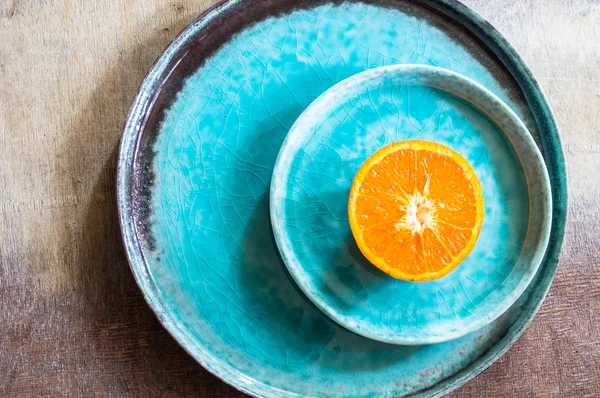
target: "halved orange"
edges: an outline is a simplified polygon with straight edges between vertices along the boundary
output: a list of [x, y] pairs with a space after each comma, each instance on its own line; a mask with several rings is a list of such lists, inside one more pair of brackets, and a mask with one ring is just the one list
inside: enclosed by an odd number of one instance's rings
[[369, 261], [386, 273], [396, 278], [411, 281], [424, 281], [441, 278], [457, 267], [473, 249], [478, 238], [484, 218], [484, 205], [481, 185], [472, 166], [457, 152], [446, 146], [437, 143], [419, 140], [408, 140], [387, 145], [374, 154], [361, 166], [354, 179], [351, 189], [348, 208], [351, 230], [359, 248]]

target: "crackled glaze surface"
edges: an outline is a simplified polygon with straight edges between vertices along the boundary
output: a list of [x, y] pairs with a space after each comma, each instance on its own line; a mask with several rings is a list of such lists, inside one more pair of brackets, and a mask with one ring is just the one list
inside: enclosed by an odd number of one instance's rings
[[[406, 394], [432, 387], [426, 394], [447, 391], [483, 369], [506, 348], [531, 317], [519, 321], [516, 331], [508, 332], [524, 306], [530, 305], [526, 295], [502, 317], [489, 326], [464, 338], [443, 344], [410, 347], [392, 346], [362, 338], [336, 325], [310, 303], [287, 274], [274, 242], [269, 221], [268, 192], [274, 162], [284, 137], [298, 115], [322, 92], [346, 77], [374, 66], [409, 62], [436, 65], [455, 70], [484, 84], [510, 105], [538, 139], [538, 126], [525, 102], [515, 81], [472, 37], [441, 16], [406, 2], [389, 2], [391, 9], [356, 3], [318, 6], [267, 18], [245, 28], [229, 41], [219, 45], [199, 67], [186, 66], [187, 48], [194, 39], [210, 41], [215, 36], [205, 35], [203, 20], [196, 23], [180, 36], [161, 58], [136, 99], [123, 140], [119, 175], [120, 205], [125, 242], [136, 277], [159, 318], [182, 345], [208, 369], [243, 391], [263, 396], [381, 396]], [[167, 93], [174, 101], [152, 102], [161, 78], [168, 80], [181, 60], [187, 78]], [[244, 3], [231, 1], [205, 16], [214, 25], [221, 15], [233, 16]], [[153, 119], [142, 124], [144, 108], [167, 104], [164, 109], [152, 110]], [[139, 130], [157, 130], [157, 137], [137, 139]], [[490, 357], [489, 350], [501, 337], [503, 342]], [[534, 309], [547, 287], [547, 283], [538, 291]], [[554, 140], [548, 148], [559, 151], [560, 143]], [[133, 179], [128, 173], [126, 167], [133, 167]]]
[[[283, 144], [273, 175], [271, 190], [271, 214], [276, 240], [292, 276], [313, 301], [335, 320], [359, 334], [385, 342], [401, 344], [423, 344], [444, 341], [464, 335], [485, 325], [505, 311], [525, 289], [537, 270], [545, 251], [550, 229], [550, 186], [541, 156], [526, 129], [511, 111], [482, 87], [458, 74], [443, 69], [426, 66], [401, 65], [371, 69], [343, 81], [319, 97], [296, 121]], [[439, 142], [461, 153], [473, 167], [482, 185], [485, 208], [485, 217], [479, 240], [471, 253], [455, 271], [438, 280], [420, 283], [397, 280], [379, 271], [362, 256], [352, 236], [347, 216], [347, 200], [354, 175], [367, 158], [383, 146], [406, 139], [419, 139]]]

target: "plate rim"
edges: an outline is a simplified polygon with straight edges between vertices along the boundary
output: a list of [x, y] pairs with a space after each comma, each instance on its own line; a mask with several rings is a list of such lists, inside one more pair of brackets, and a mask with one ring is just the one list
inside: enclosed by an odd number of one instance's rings
[[[386, 343], [404, 345], [421, 345], [441, 343], [459, 338], [476, 331], [488, 325], [499, 317], [511, 307], [525, 291], [535, 276], [542, 262], [548, 243], [552, 218], [552, 203], [550, 181], [544, 160], [533, 138], [524, 124], [511, 108], [493, 93], [482, 85], [471, 79], [454, 71], [434, 66], [419, 64], [395, 64], [368, 69], [342, 80], [325, 91], [306, 108], [296, 120], [285, 137], [274, 167], [270, 187], [270, 217], [276, 243], [284, 263], [296, 283], [307, 297], [324, 313], [341, 326], [359, 335]], [[433, 84], [421, 83], [416, 84], [430, 86], [461, 98], [493, 120], [507, 137], [518, 154], [520, 152], [510, 137], [521, 135], [524, 139], [521, 147], [536, 158], [530, 161], [540, 168], [540, 181], [543, 191], [539, 198], [540, 211], [544, 211], [543, 226], [539, 232], [539, 238], [533, 238], [529, 230], [524, 240], [531, 242], [531, 238], [536, 248], [531, 262], [532, 266], [527, 268], [512, 291], [508, 291], [505, 297], [494, 306], [492, 311], [486, 316], [474, 319], [465, 327], [443, 335], [413, 336], [384, 336], [378, 333], [370, 323], [348, 324], [354, 317], [346, 317], [324, 299], [317, 295], [319, 289], [309, 289], [313, 285], [302, 278], [302, 268], [287, 236], [286, 229], [287, 222], [281, 220], [281, 216], [285, 213], [285, 197], [293, 160], [307, 140], [299, 137], [305, 137], [306, 130], [314, 127], [313, 121], [323, 105], [339, 103], [340, 99], [355, 96], [357, 86], [362, 88], [374, 81], [379, 82], [389, 76], [410, 78], [415, 75], [428, 75], [438, 79]], [[449, 86], [457, 83], [481, 96], [481, 101], [473, 101], [465, 97], [463, 93], [453, 91]], [[506, 120], [513, 125], [512, 134], [504, 130], [497, 122], [497, 118]], [[530, 198], [530, 207], [529, 224], [533, 217], [531, 207], [534, 201], [531, 197], [531, 186], [536, 183], [526, 176]], [[490, 103], [487, 111], [480, 105], [486, 101]]]
[[[510, 348], [531, 322], [544, 301], [558, 268], [558, 263], [566, 231], [568, 200], [566, 163], [562, 141], [556, 121], [547, 99], [529, 67], [508, 41], [490, 24], [478, 14], [457, 0], [408, 0], [444, 16], [467, 30], [498, 58], [512, 76], [521, 90], [539, 128], [544, 156], [553, 160], [553, 164], [548, 169], [552, 189], [553, 215], [550, 240], [543, 263], [544, 272], [517, 319], [490, 349], [458, 372], [434, 385], [413, 393], [412, 397], [437, 397], [453, 391], [485, 370]], [[132, 183], [137, 151], [145, 121], [146, 112], [153, 104], [164, 80], [200, 33], [237, 5], [248, 6], [260, 0], [223, 0], [204, 11], [180, 32], [158, 57], [141, 83], [127, 116], [118, 152], [116, 184], [116, 197], [120, 231], [131, 271], [147, 303], [161, 324], [187, 353], [211, 373], [240, 391], [252, 396], [274, 396], [289, 393], [250, 379], [240, 372], [212, 363], [210, 358], [197, 356], [191, 351], [195, 343], [187, 338], [175, 322], [169, 321], [168, 314], [158, 296], [146, 263], [137, 235], [134, 214], [137, 210], [132, 197]], [[197, 348], [202, 354], [202, 347]]]

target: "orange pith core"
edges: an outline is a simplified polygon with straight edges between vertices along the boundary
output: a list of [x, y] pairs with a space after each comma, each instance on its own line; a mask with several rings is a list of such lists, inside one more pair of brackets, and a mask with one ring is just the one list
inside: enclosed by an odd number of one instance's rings
[[472, 167], [460, 154], [441, 144], [425, 141], [414, 140], [394, 143], [379, 150], [364, 163], [356, 175], [351, 188], [348, 210], [351, 229], [359, 248], [369, 261], [386, 273], [396, 278], [413, 281], [424, 281], [439, 278], [447, 274], [462, 262], [474, 247], [482, 227], [484, 210], [481, 185]]

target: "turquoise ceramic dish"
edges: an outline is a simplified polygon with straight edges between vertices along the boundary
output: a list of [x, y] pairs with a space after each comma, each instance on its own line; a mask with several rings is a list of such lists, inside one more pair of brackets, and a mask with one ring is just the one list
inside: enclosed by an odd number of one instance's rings
[[[237, 388], [254, 396], [437, 396], [458, 387], [490, 365], [518, 338], [541, 304], [554, 275], [563, 238], [567, 201], [564, 159], [558, 131], [547, 103], [524, 63], [499, 34], [469, 10], [454, 1], [420, 1], [386, 0], [372, 4], [351, 2], [331, 4], [313, 1], [269, 0], [233, 0], [217, 5], [184, 30], [158, 59], [142, 85], [128, 117], [120, 149], [118, 176], [118, 205], [125, 246], [134, 275], [149, 304], [167, 330], [202, 366]], [[401, 347], [375, 342], [341, 328], [320, 311], [298, 290], [280, 259], [271, 230], [268, 206], [268, 189], [278, 150], [289, 128], [305, 107], [329, 87], [349, 76], [373, 67], [401, 63], [432, 64], [459, 72], [490, 89], [519, 115], [543, 152], [553, 189], [553, 224], [546, 257], [530, 287], [504, 315], [477, 332], [446, 343], [424, 346]]]
[[[489, 324], [510, 307], [524, 291], [533, 278], [546, 251], [551, 225], [551, 188], [543, 159], [532, 137], [514, 112], [492, 93], [472, 80], [449, 70], [423, 65], [395, 65], [381, 67], [362, 72], [335, 85], [312, 103], [294, 123], [283, 144], [275, 166], [271, 185], [270, 210], [274, 234], [283, 259], [293, 277], [306, 295], [331, 318], [356, 333], [383, 342], [398, 344], [433, 344], [461, 337]], [[418, 139], [439, 142], [459, 152], [470, 162], [482, 184], [485, 207], [485, 217], [479, 240], [471, 253], [455, 271], [438, 280], [420, 283], [397, 280], [379, 271], [362, 256], [349, 230], [347, 201], [353, 177], [365, 160], [384, 145], [408, 139]]]

